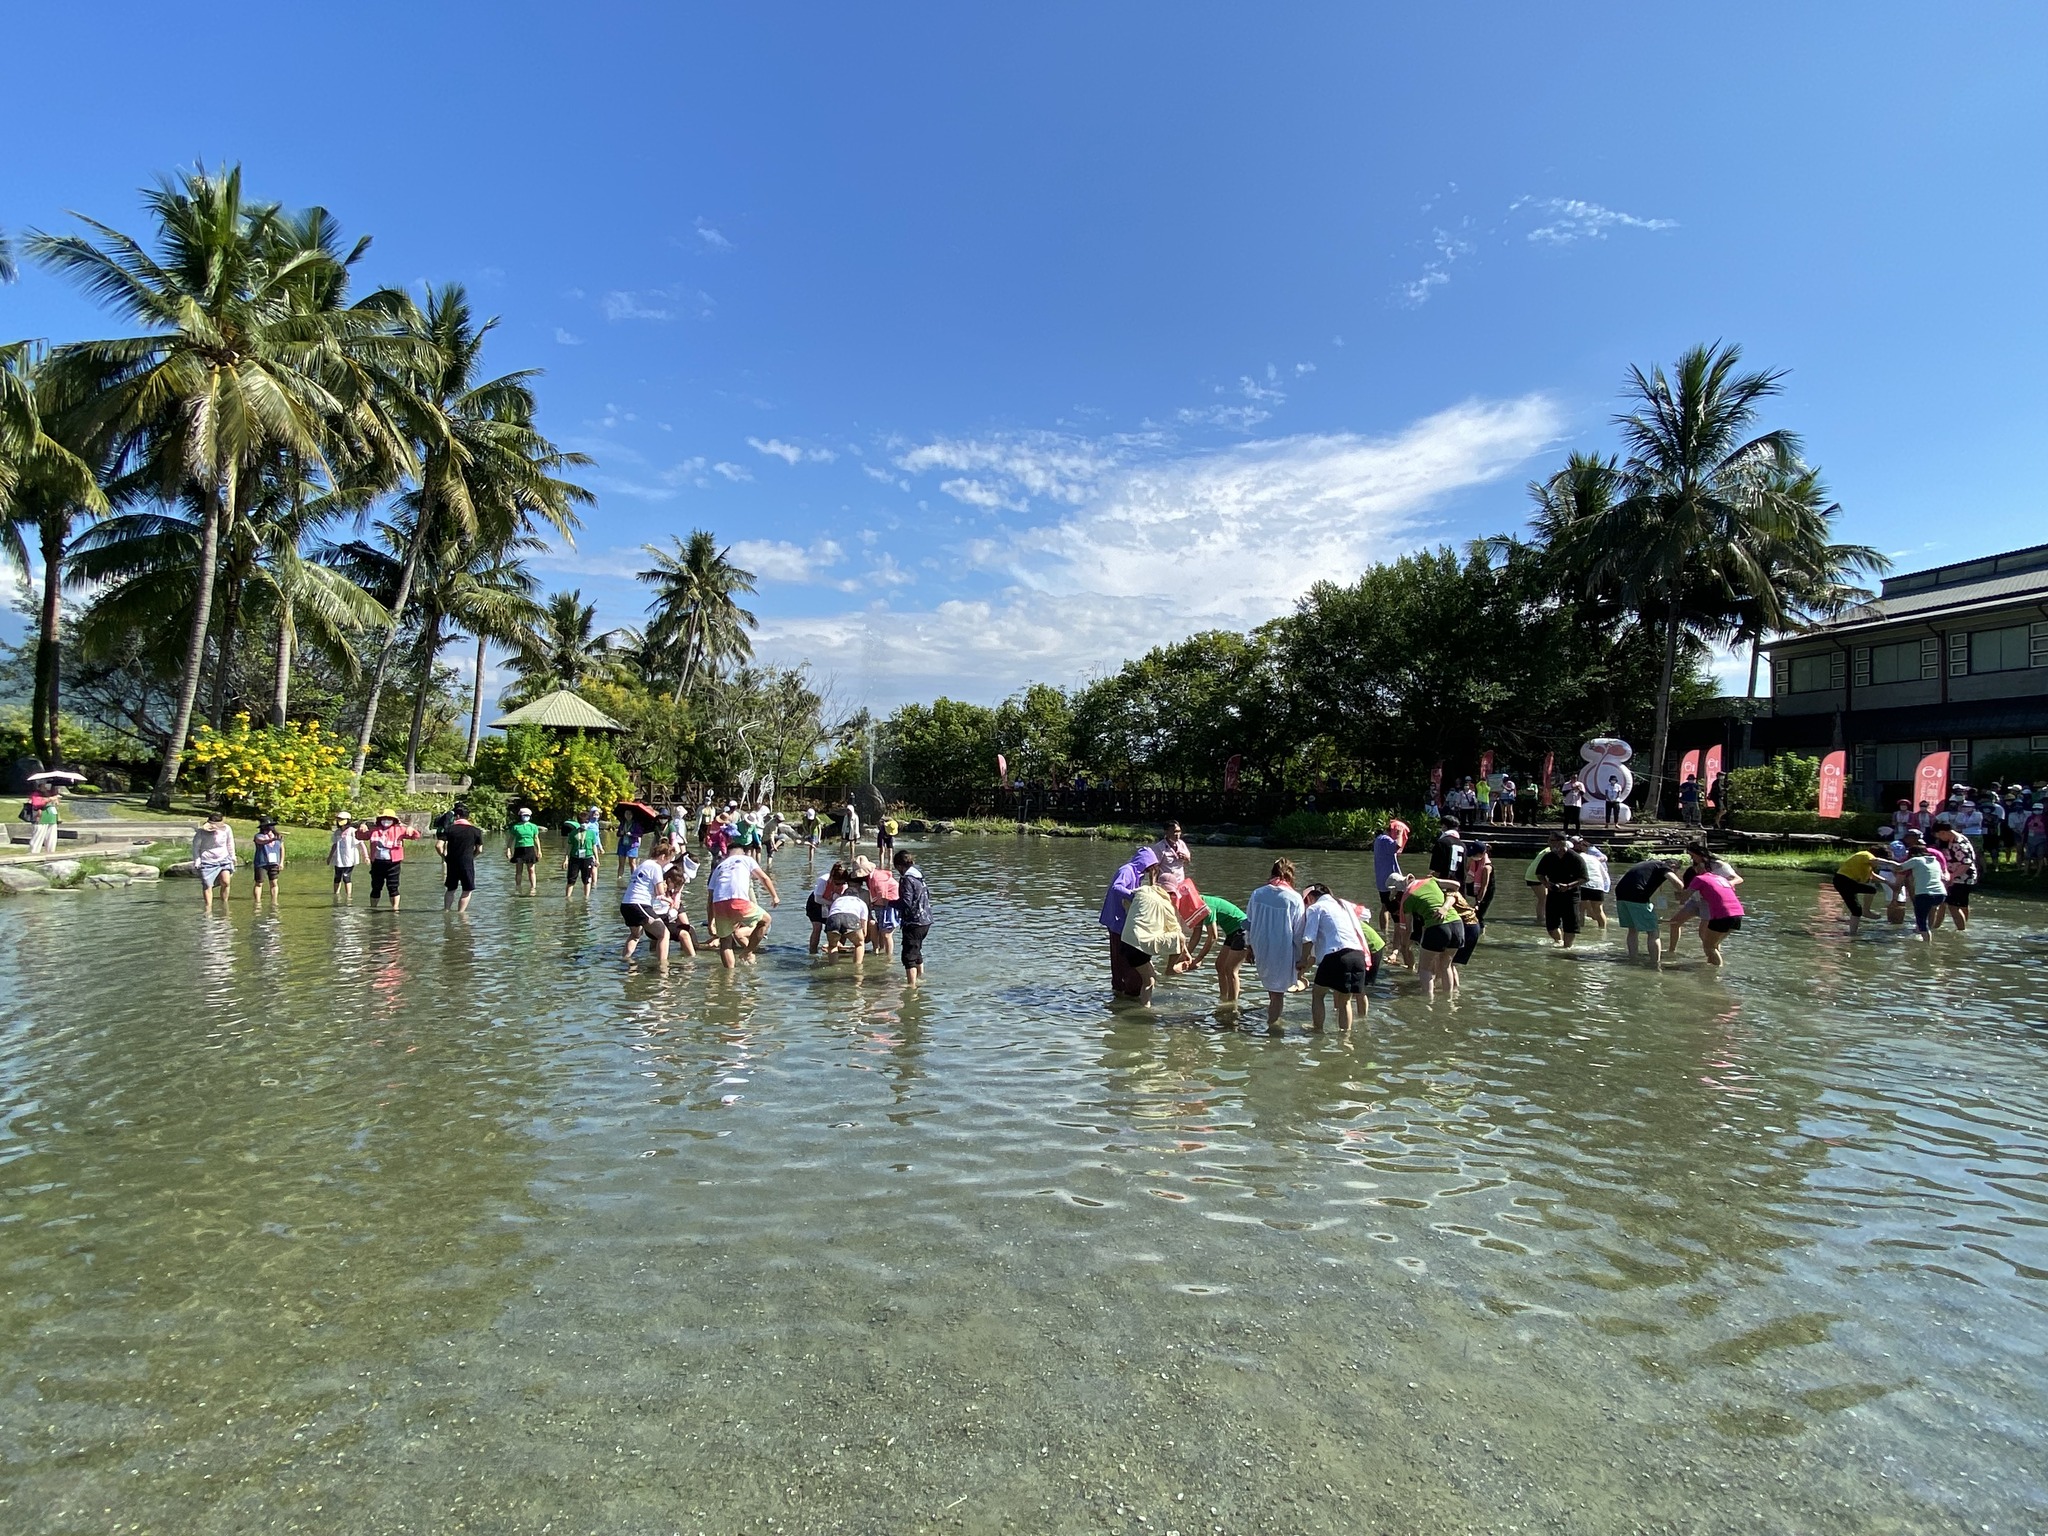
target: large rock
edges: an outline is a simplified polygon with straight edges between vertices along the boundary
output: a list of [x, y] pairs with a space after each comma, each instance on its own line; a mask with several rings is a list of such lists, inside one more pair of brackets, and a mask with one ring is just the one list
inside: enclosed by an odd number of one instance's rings
[[162, 872], [164, 876], [176, 878], [197, 878], [197, 863], [192, 860], [184, 860], [167, 865]]
[[0, 864], [0, 894], [21, 894], [48, 889], [49, 881], [39, 870], [31, 866], [15, 867]]
[[104, 889], [123, 888], [132, 883], [131, 878], [124, 874], [109, 872], [98, 872], [85, 876], [83, 884], [89, 887]]
[[40, 867], [43, 874], [51, 881], [60, 881], [69, 880], [79, 875], [83, 866], [77, 859], [56, 859], [45, 861]]
[[139, 881], [152, 881], [160, 878], [162, 872], [154, 866], [136, 862], [124, 861], [107, 865], [109, 870]]

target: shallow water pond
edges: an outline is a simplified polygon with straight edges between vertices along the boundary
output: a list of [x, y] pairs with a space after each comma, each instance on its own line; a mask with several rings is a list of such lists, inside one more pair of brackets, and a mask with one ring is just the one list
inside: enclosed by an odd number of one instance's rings
[[[1155, 1009], [1111, 1008], [1095, 907], [1119, 850], [1089, 842], [954, 838], [924, 851], [939, 910], [925, 988], [805, 956], [800, 854], [777, 861], [791, 900], [758, 967], [624, 971], [608, 871], [596, 907], [515, 896], [497, 864], [466, 919], [439, 911], [431, 856], [414, 863], [405, 911], [332, 910], [317, 865], [288, 869], [283, 911], [204, 916], [190, 882], [0, 905], [0, 1529], [12, 1532], [1455, 1531], [2031, 1531], [2048, 1524], [2048, 906], [1985, 900], [1972, 933], [1919, 947], [1886, 930], [1851, 944], [1819, 878], [1757, 873], [1724, 973], [1686, 961], [1660, 977], [1619, 963], [1619, 932], [1558, 955], [1506, 894], [1456, 1003], [1383, 985], [1355, 1036], [1307, 1037], [1304, 997], [1280, 1040], [1220, 1027], [1210, 980], [1163, 987]], [[1196, 877], [1241, 899], [1268, 855], [1201, 849]], [[1304, 871], [1362, 892], [1367, 859], [1308, 854]]]

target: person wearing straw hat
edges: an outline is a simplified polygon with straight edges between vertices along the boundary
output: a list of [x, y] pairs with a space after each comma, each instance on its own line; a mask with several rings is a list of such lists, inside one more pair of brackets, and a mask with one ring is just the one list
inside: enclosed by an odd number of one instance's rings
[[379, 812], [368, 836], [371, 877], [371, 907], [375, 907], [381, 895], [388, 891], [393, 912], [398, 911], [400, 903], [400, 880], [404, 856], [404, 842], [419, 838], [416, 830], [402, 823], [396, 811], [388, 807]]

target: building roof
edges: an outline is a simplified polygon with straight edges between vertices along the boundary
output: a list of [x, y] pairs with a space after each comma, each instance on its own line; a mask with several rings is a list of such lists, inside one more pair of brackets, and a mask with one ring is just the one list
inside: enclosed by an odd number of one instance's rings
[[2048, 544], [1886, 579], [1880, 597], [1848, 609], [1836, 619], [1780, 638], [1767, 650], [1890, 624], [2032, 601], [2048, 603]]
[[574, 729], [619, 732], [623, 727], [571, 691], [565, 689], [550, 692], [492, 722], [492, 728], [499, 729], [520, 725], [534, 725], [554, 729]]

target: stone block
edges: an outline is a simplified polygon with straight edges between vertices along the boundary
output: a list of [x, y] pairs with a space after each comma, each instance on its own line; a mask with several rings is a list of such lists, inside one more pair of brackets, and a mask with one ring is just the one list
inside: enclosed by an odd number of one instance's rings
[[0, 894], [21, 894], [48, 889], [49, 881], [41, 872], [32, 866], [16, 867], [0, 865]]
[[82, 868], [80, 861], [73, 859], [56, 859], [45, 861], [40, 867], [43, 874], [51, 881], [68, 880], [77, 876]]

